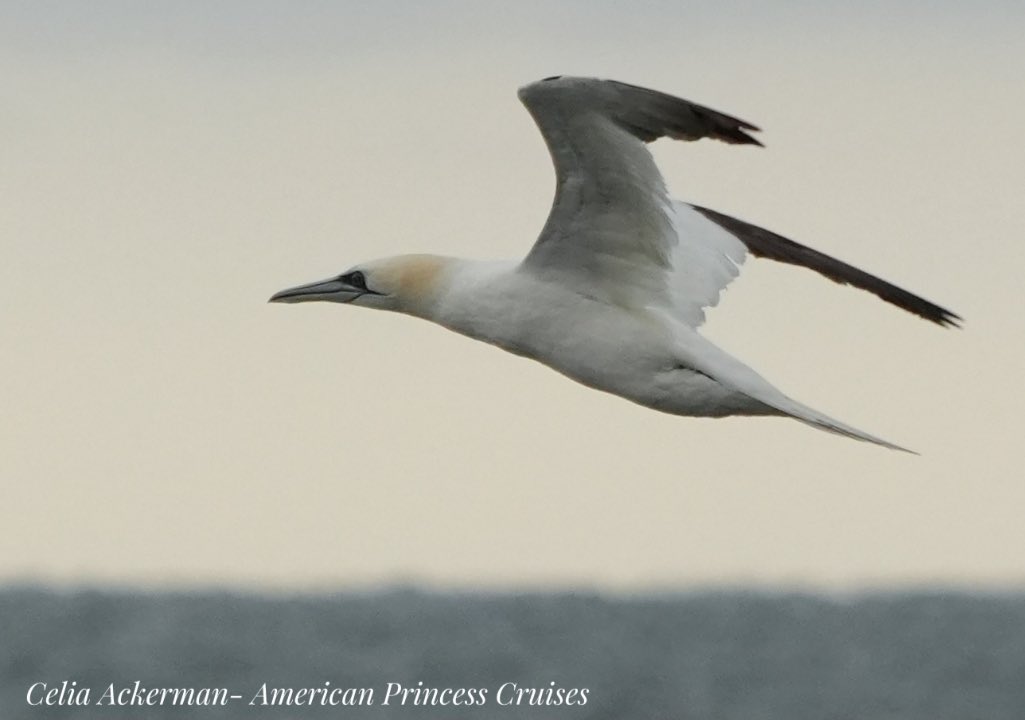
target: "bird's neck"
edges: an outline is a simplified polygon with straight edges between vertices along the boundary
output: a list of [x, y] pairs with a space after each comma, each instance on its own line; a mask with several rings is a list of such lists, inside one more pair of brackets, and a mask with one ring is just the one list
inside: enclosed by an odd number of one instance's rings
[[424, 294], [424, 301], [415, 303], [407, 312], [439, 324], [462, 334], [486, 341], [493, 341], [488, 335], [488, 330], [510, 313], [510, 293], [516, 285], [515, 276], [518, 263], [514, 261], [485, 261], [450, 258], [445, 258], [444, 263], [437, 271], [431, 291]]

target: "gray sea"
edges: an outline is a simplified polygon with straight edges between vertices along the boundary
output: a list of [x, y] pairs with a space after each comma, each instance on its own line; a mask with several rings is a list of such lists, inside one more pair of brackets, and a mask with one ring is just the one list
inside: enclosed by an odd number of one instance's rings
[[160, 593], [0, 588], [0, 719], [57, 718], [405, 718], [409, 720], [500, 718], [788, 720], [1022, 720], [1025, 716], [1025, 594], [877, 593], [846, 597], [733, 591], [629, 596], [576, 593], [444, 594], [409, 590], [285, 596], [216, 592]]

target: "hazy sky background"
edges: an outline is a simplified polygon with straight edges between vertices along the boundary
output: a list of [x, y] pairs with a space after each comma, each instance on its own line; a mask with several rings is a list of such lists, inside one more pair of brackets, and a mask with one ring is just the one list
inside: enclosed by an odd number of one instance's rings
[[[918, 584], [1021, 585], [1025, 579], [1022, 292], [1025, 170], [1025, 11], [1020, 3], [336, 2], [0, 3], [0, 205], [0, 399], [1, 580], [299, 588], [410, 581], [442, 586], [639, 588], [719, 584], [800, 585], [833, 589]], [[554, 184], [547, 151], [515, 94], [518, 85], [558, 73], [611, 77], [677, 94], [761, 125], [766, 149], [660, 142], [653, 148], [675, 195], [757, 223], [865, 268], [964, 315], [965, 330], [945, 330], [805, 271], [752, 261], [712, 315], [706, 332], [792, 396], [851, 424], [922, 452], [914, 457], [847, 440], [783, 419], [695, 420], [662, 415], [576, 385], [543, 367], [414, 319], [335, 305], [267, 306], [271, 293], [379, 256], [415, 251], [486, 257], [522, 257], [544, 222]]]

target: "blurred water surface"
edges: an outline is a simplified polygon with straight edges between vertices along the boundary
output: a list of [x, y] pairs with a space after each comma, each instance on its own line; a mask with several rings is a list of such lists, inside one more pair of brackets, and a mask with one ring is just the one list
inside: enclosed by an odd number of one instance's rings
[[[535, 718], [780, 719], [1019, 720], [1025, 716], [1025, 595], [863, 594], [848, 598], [732, 591], [634, 596], [583, 594], [443, 594], [414, 591], [277, 596], [211, 592], [157, 593], [10, 588], [0, 591], [0, 718], [15, 720], [31, 718], [424, 718]], [[222, 688], [242, 697], [223, 706], [96, 707], [106, 687], [131, 688], [137, 680], [142, 688]], [[276, 707], [249, 705], [265, 683], [268, 688], [371, 688], [375, 705]], [[483, 706], [381, 705], [389, 682], [408, 688], [485, 688], [487, 702]], [[499, 705], [496, 691], [507, 682], [522, 688], [588, 690], [586, 704], [573, 706]], [[29, 706], [25, 695], [35, 682], [57, 689], [65, 681], [90, 690], [90, 707]]]

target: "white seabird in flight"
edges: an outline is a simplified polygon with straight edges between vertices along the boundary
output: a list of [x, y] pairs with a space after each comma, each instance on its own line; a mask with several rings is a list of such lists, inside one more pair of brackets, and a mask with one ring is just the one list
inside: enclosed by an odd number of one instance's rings
[[899, 450], [904, 449], [842, 423], [786, 396], [758, 374], [699, 334], [706, 308], [716, 305], [722, 290], [737, 276], [747, 254], [810, 268], [834, 281], [867, 290], [886, 301], [940, 325], [954, 325], [961, 318], [947, 310], [843, 262], [758, 227], [711, 210], [671, 199], [646, 144], [663, 136], [684, 141], [710, 137], [730, 144], [761, 144], [744, 131], [758, 131], [752, 124], [675, 97], [615, 81], [557, 76], [521, 87], [519, 95], [540, 129], [554, 162], [557, 186], [552, 210], [538, 239], [523, 261], [485, 262], [430, 255], [405, 255], [359, 264], [330, 279], [275, 293], [271, 302], [332, 301], [406, 313], [538, 361], [583, 384], [663, 412], [686, 416], [776, 415], [793, 417], [814, 427]]

